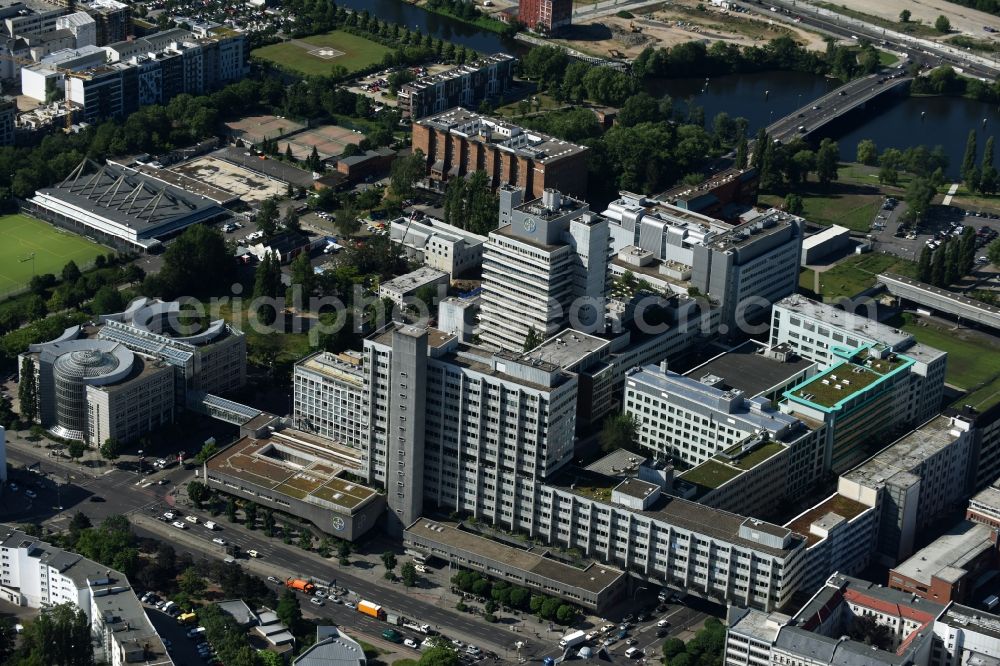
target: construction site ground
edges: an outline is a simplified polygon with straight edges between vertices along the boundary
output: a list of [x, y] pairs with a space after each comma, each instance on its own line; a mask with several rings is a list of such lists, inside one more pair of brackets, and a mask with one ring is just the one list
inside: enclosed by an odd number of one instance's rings
[[613, 15], [590, 18], [586, 16], [574, 17], [574, 25], [556, 41], [585, 53], [599, 57], [615, 57], [617, 52], [626, 58], [635, 58], [646, 46], [667, 47], [693, 40], [733, 42], [742, 45], [762, 44], [774, 38], [786, 35], [813, 50], [825, 50], [825, 43], [820, 35], [749, 14], [720, 9], [695, 0], [675, 0], [637, 10], [631, 19]]

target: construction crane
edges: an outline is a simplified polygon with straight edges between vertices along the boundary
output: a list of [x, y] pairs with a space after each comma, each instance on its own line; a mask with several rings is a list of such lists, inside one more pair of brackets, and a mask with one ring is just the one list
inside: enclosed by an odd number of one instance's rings
[[[65, 132], [70, 133], [72, 126], [73, 108], [70, 98], [70, 78], [85, 78], [83, 74], [74, 70], [53, 65], [43, 64], [44, 68], [55, 71], [64, 75], [64, 81], [65, 85], [64, 89], [65, 125]], [[41, 64], [30, 59], [12, 55], [0, 53], [0, 60], [13, 62], [22, 66], [32, 66]]]

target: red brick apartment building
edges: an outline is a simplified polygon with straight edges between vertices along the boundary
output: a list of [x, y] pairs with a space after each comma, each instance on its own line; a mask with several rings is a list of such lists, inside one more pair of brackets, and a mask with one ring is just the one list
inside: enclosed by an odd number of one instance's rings
[[518, 17], [519, 21], [532, 31], [551, 33], [570, 25], [572, 16], [572, 0], [519, 0], [519, 6]]
[[493, 188], [508, 184], [525, 190], [525, 200], [540, 198], [544, 190], [551, 188], [581, 198], [585, 197], [587, 185], [586, 147], [564, 141], [473, 112], [461, 107], [456, 108], [415, 121], [412, 130], [412, 149], [422, 151], [426, 155], [429, 181], [442, 189], [450, 178], [463, 177], [475, 171], [486, 171]]

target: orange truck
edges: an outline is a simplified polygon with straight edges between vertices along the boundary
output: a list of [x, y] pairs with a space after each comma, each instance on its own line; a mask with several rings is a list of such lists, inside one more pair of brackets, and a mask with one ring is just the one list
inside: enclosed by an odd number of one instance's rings
[[287, 588], [300, 591], [310, 595], [314, 591], [315, 587], [312, 583], [302, 579], [288, 578], [285, 583]]
[[357, 605], [357, 611], [383, 621], [386, 619], [386, 613], [381, 606], [372, 602], [362, 600]]

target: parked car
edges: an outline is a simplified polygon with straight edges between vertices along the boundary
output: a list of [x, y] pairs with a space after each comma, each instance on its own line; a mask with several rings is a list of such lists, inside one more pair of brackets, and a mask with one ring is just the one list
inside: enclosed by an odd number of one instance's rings
[[407, 647], [414, 649], [418, 649], [418, 645], [414, 640], [410, 638], [406, 638], [405, 640], [404, 638], [403, 644]]
[[324, 602], [322, 598], [314, 596], [314, 597], [310, 598], [310, 603], [317, 606], [323, 606]]

